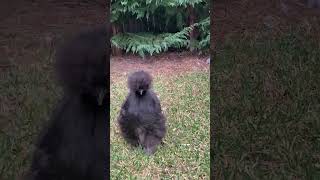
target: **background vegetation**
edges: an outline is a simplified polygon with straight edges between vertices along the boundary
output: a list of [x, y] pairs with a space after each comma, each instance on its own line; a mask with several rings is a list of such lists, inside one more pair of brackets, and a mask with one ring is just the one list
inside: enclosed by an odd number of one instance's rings
[[113, 52], [115, 54], [121, 54], [121, 50], [128, 52], [137, 53], [142, 56], [146, 54], [152, 55], [153, 54], [167, 51], [171, 49], [174, 50], [185, 49], [206, 51], [209, 47], [210, 36], [209, 23], [209, 6], [207, 0], [193, 0], [189, 1], [185, 0], [149, 0], [145, 1], [127, 0], [112, 0], [112, 6], [111, 17], [113, 36], [112, 40]]

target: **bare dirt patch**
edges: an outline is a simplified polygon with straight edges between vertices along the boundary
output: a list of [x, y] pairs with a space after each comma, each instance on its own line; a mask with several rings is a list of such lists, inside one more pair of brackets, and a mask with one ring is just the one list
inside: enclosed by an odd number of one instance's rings
[[111, 73], [111, 77], [114, 78], [121, 76], [125, 76], [134, 71], [140, 70], [144, 70], [149, 72], [153, 75], [162, 75], [169, 76], [175, 74], [175, 75], [194, 71], [209, 70], [209, 64], [206, 63], [207, 57], [202, 57], [188, 53], [166, 53], [161, 55], [157, 55], [146, 59], [142, 59], [141, 57], [132, 55], [117, 57], [111, 57], [111, 68], [110, 66]]

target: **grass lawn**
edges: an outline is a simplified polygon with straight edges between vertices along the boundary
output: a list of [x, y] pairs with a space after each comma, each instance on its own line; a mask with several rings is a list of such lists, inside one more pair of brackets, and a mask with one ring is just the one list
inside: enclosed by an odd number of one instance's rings
[[[165, 146], [160, 148], [156, 155], [149, 158], [137, 150], [130, 150], [127, 144], [121, 139], [115, 126], [115, 118], [127, 92], [125, 84], [126, 79], [122, 79], [118, 84], [112, 84], [112, 105], [111, 114], [112, 120], [110, 124], [112, 128], [111, 135], [112, 139], [111, 152], [112, 177], [117, 177], [121, 179], [129, 176], [153, 174], [153, 177], [161, 176], [166, 177], [209, 177], [209, 85], [208, 72], [172, 78], [158, 77], [155, 81], [155, 88], [161, 97], [162, 105], [168, 118], [168, 134], [165, 140]], [[43, 60], [31, 65], [17, 65], [9, 69], [1, 69], [0, 78], [0, 180], [14, 180], [20, 172], [24, 171], [30, 162], [34, 141], [43, 124], [48, 120], [57, 101], [61, 95], [61, 90], [54, 80], [54, 74], [51, 61]], [[173, 139], [173, 135], [180, 136]]]
[[52, 109], [59, 97], [61, 92], [60, 90], [53, 81], [51, 65], [47, 62], [41, 62], [31, 65], [18, 65], [6, 70], [2, 69], [0, 73], [0, 180], [10, 180], [15, 178], [30, 162], [31, 153], [33, 149], [32, 145], [39, 131], [42, 127], [42, 124], [48, 120]]
[[116, 120], [121, 106], [128, 92], [126, 84], [127, 80], [126, 77], [119, 77], [116, 82], [111, 83], [111, 127], [111, 179], [205, 179], [209, 179], [210, 162], [209, 143], [209, 127], [210, 123], [209, 116], [209, 106], [210, 102], [209, 89], [209, 76], [208, 72], [196, 72], [177, 76], [159, 76], [154, 78], [154, 88], [160, 99], [165, 114], [167, 118], [167, 134], [164, 140], [164, 145], [159, 147], [155, 155], [149, 157], [143, 153], [142, 149], [137, 148], [133, 149], [124, 141], [120, 134]]
[[217, 179], [320, 179], [320, 73], [320, 47], [319, 40], [303, 32], [288, 32], [287, 34], [274, 38], [268, 32], [240, 38], [230, 38], [217, 54], [211, 72], [213, 92], [212, 97], [214, 107], [212, 111], [213, 119], [213, 159], [212, 163]]

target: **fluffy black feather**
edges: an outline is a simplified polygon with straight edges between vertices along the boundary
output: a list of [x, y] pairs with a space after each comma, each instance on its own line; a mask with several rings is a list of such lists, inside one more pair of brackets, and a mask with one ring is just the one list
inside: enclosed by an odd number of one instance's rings
[[150, 155], [156, 151], [156, 147], [161, 143], [165, 135], [166, 131], [166, 119], [162, 112], [160, 102], [158, 98], [151, 88], [152, 84], [152, 77], [147, 73], [143, 71], [138, 71], [129, 76], [128, 81], [128, 87], [130, 91], [125, 101], [122, 106], [118, 120], [119, 125], [122, 135], [126, 141], [130, 144], [134, 146], [142, 146], [146, 154]]
[[28, 178], [34, 180], [101, 180], [105, 178], [105, 173], [109, 168], [109, 164], [107, 155], [109, 155], [109, 149], [106, 144], [108, 138], [108, 132], [106, 131], [107, 123], [109, 99], [107, 92], [109, 83], [107, 77], [108, 69], [107, 56], [107, 47], [108, 33], [104, 27], [100, 27], [93, 30], [82, 32], [67, 43], [58, 51], [56, 59], [56, 67], [59, 82], [63, 85], [64, 91], [64, 95], [60, 103], [56, 109], [47, 128], [45, 128], [36, 146], [30, 172]]

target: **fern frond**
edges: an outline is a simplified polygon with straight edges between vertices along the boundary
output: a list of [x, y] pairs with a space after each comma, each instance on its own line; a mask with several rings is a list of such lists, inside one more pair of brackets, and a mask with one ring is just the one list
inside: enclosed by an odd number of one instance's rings
[[118, 34], [112, 37], [111, 41], [111, 45], [124, 50], [127, 52], [137, 53], [143, 57], [147, 54], [152, 55], [155, 53], [160, 53], [168, 50], [169, 47], [177, 48], [181, 48], [189, 46], [189, 34], [193, 27], [185, 27], [182, 31], [175, 33], [164, 33], [156, 35], [149, 33], [126, 33]]

